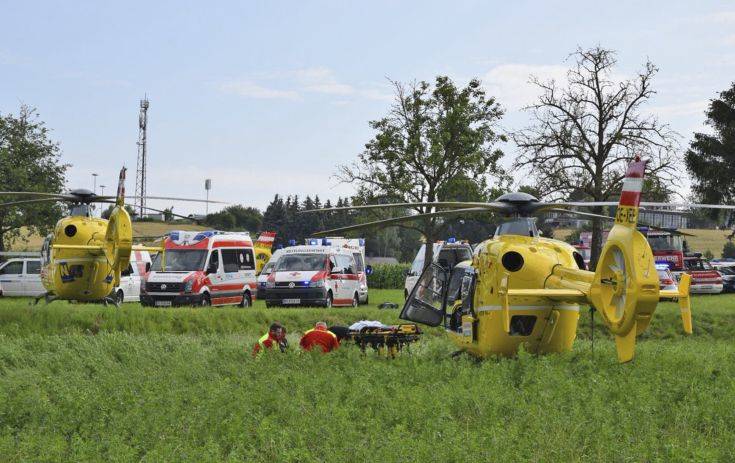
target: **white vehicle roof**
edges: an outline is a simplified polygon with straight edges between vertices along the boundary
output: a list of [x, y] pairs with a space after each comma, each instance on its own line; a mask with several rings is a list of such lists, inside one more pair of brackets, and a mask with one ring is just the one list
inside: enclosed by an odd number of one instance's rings
[[[330, 246], [324, 246], [320, 245], [316, 246], [308, 245], [298, 245], [296, 246], [291, 246], [286, 248], [280, 249], [281, 255], [286, 254], [304, 253], [323, 254], [340, 254], [352, 256], [354, 249], [338, 248]], [[274, 255], [271, 259], [273, 259]]]
[[208, 249], [212, 248], [213, 243], [218, 242], [226, 242], [239, 241], [244, 242], [245, 247], [252, 247], [253, 243], [249, 233], [245, 232], [225, 232], [214, 230], [209, 230], [205, 231], [171, 231], [165, 242], [166, 245], [172, 244], [176, 247], [189, 246], [194, 246], [206, 240]]

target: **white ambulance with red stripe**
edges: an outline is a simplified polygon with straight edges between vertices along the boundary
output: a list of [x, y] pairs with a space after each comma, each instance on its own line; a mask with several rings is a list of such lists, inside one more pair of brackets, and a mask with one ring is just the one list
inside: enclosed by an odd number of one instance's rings
[[141, 288], [141, 304], [154, 306], [199, 305], [203, 306], [236, 304], [242, 307], [250, 306], [255, 296], [256, 280], [256, 263], [253, 243], [248, 233], [213, 231], [179, 231], [171, 232], [164, 242], [165, 253], [160, 253], [153, 259], [152, 268]]
[[[356, 307], [360, 302], [361, 283], [359, 270], [353, 249], [347, 247], [333, 246], [320, 240], [319, 244], [296, 245], [278, 250], [278, 259], [272, 272], [267, 276], [264, 293], [267, 307], [280, 306], [320, 306], [324, 307], [341, 306], [349, 306]], [[367, 286], [365, 285], [365, 299], [367, 299]]]

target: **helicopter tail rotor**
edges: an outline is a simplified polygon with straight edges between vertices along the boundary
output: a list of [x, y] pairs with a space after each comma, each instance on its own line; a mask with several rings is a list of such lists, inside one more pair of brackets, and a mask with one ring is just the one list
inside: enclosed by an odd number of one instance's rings
[[659, 299], [659, 283], [653, 253], [644, 235], [637, 230], [640, 198], [646, 162], [636, 159], [628, 168], [615, 218], [615, 223], [603, 248], [590, 289], [589, 299], [602, 316], [603, 320], [615, 337], [619, 361], [624, 362], [631, 361], [634, 355], [636, 335], [644, 331], [648, 326]]
[[132, 248], [132, 239], [133, 235], [131, 218], [124, 205], [125, 186], [124, 186], [126, 170], [123, 166], [120, 172], [116, 203], [110, 215], [105, 236], [105, 254], [112, 267], [115, 287], [119, 284], [119, 280], [120, 272], [129, 266], [130, 255]]

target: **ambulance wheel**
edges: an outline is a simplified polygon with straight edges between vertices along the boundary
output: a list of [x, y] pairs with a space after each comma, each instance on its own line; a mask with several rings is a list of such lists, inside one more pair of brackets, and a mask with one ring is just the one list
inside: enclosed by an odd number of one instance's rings
[[332, 307], [333, 297], [331, 292], [330, 291], [327, 295], [327, 298], [324, 304], [325, 309], [326, 308], [330, 308]]
[[358, 293], [355, 293], [353, 297], [352, 306], [354, 308], [356, 308], [359, 304], [359, 297]]
[[122, 290], [118, 290], [115, 296], [115, 302], [119, 305], [123, 303], [124, 301], [124, 294]]
[[203, 293], [201, 301], [199, 306], [206, 307], [211, 305], [211, 302], [210, 297], [208, 293]]
[[251, 306], [252, 304], [251, 298], [249, 293], [245, 292], [243, 295], [243, 299], [239, 305], [242, 308], [247, 308]]

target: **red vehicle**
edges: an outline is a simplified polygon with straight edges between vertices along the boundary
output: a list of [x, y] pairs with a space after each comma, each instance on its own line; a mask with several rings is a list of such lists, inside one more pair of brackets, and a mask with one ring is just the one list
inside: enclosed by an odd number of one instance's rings
[[[665, 262], [669, 263], [670, 269], [676, 272], [680, 272], [684, 270], [684, 257], [682, 236], [666, 231], [659, 231], [649, 230], [646, 234], [647, 238], [657, 262]], [[691, 283], [694, 285], [694, 281]]]
[[[655, 256], [656, 262], [665, 262], [669, 264], [670, 269], [674, 272], [682, 272], [684, 269], [684, 262], [683, 241], [682, 236], [675, 231], [651, 230], [644, 227], [639, 227], [640, 231], [645, 234]], [[589, 249], [591, 242], [591, 232], [580, 232], [580, 244], [575, 246], [580, 250]], [[607, 230], [603, 235], [603, 244], [607, 239]]]

